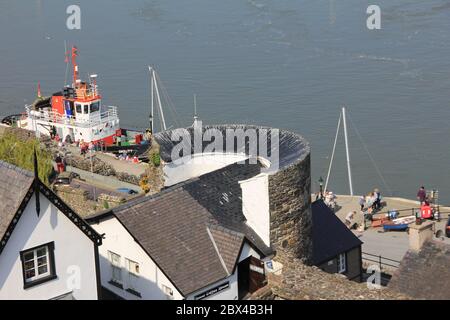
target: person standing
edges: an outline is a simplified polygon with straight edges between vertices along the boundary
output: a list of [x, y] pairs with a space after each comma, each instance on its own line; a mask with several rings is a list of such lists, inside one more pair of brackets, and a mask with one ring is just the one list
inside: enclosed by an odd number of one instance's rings
[[359, 199], [360, 210], [363, 211], [364, 211], [365, 203], [366, 203], [366, 199], [364, 195], [362, 195]]
[[417, 193], [417, 198], [420, 202], [421, 206], [424, 201], [425, 203], [426, 197], [426, 191], [424, 187], [425, 186], [421, 186]]
[[57, 170], [59, 174], [60, 173], [64, 172], [65, 168], [62, 157], [58, 154], [55, 160], [57, 166]]
[[379, 190], [380, 189], [375, 188], [374, 191], [374, 208], [375, 210], [379, 210], [381, 207], [381, 194]]

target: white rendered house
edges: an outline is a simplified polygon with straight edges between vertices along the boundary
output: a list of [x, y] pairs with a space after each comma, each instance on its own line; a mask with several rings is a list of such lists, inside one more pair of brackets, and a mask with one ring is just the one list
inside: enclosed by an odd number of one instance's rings
[[32, 300], [55, 299], [95, 300], [100, 298], [101, 287], [98, 263], [98, 247], [102, 241], [100, 236], [79, 216], [72, 210], [33, 174], [4, 162], [0, 161], [0, 300]]
[[116, 296], [125, 299], [177, 299], [195, 300], [210, 299], [237, 300], [265, 285], [265, 269], [263, 260], [271, 258], [272, 251], [265, 241], [246, 222], [242, 207], [242, 187], [239, 182], [253, 176], [260, 171], [260, 165], [243, 165], [234, 164], [176, 185], [150, 197], [139, 197], [121, 206], [91, 216], [86, 219], [99, 234], [104, 234], [103, 244], [99, 249], [102, 286]]

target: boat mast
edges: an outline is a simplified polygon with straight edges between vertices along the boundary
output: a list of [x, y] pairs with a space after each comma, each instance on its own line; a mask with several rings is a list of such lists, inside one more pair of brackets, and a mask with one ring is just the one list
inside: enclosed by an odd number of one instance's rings
[[72, 49], [72, 56], [73, 74], [73, 87], [75, 88], [78, 78], [78, 66], [76, 62], [76, 58], [78, 54], [77, 47], [73, 46]]
[[153, 74], [153, 70], [151, 66], [148, 66], [148, 67], [150, 74], [150, 88], [151, 102], [151, 106], [149, 119], [150, 121], [150, 131], [153, 135], [154, 131], [154, 93], [154, 89]]
[[197, 97], [195, 93], [194, 95], [194, 118], [193, 116], [194, 120], [193, 127], [196, 127], [198, 123], [197, 106]]
[[347, 165], [348, 173], [349, 185], [350, 191], [350, 195], [353, 196], [353, 192], [352, 177], [351, 172], [350, 159], [348, 141], [347, 129], [346, 118], [346, 111], [345, 107], [342, 108], [342, 112], [344, 131], [345, 144], [346, 152]]

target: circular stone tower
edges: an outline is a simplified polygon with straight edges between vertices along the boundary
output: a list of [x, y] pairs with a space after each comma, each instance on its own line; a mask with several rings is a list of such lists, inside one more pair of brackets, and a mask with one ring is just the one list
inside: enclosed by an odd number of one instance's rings
[[[266, 127], [247, 125], [208, 125], [201, 128], [203, 134], [206, 130], [211, 129], [223, 135], [223, 145], [227, 144], [226, 137], [227, 131], [240, 130], [245, 132], [249, 129], [255, 132], [259, 140], [261, 135], [269, 135], [268, 144], [273, 147], [276, 138], [278, 142], [270, 155], [263, 160], [270, 164], [267, 170], [261, 170], [268, 175], [268, 187], [270, 231], [270, 245], [276, 252], [277, 256], [287, 258], [292, 257], [297, 258], [306, 263], [312, 263], [312, 222], [311, 199], [311, 181], [310, 148], [309, 143], [301, 136], [293, 132]], [[171, 139], [173, 130], [154, 134], [161, 147], [161, 158], [166, 162], [171, 162], [171, 152], [178, 142]], [[188, 136], [190, 153], [194, 154], [198, 152], [194, 147], [194, 127], [175, 130], [184, 130], [184, 136]], [[238, 154], [245, 153], [250, 156], [256, 156], [264, 159], [260, 152], [253, 155], [247, 139], [242, 149], [226, 150]], [[276, 166], [273, 161], [276, 157]]]

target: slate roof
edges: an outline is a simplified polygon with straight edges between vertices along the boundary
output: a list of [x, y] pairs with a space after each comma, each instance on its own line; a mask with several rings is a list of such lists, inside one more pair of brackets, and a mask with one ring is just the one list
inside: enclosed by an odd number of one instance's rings
[[[1, 254], [9, 239], [23, 212], [20, 212], [19, 208], [22, 204], [27, 205], [28, 203], [23, 201], [29, 201], [34, 190], [32, 190], [35, 179], [34, 173], [0, 160], [0, 252]], [[69, 207], [51, 190], [39, 180], [37, 180], [39, 190], [41, 195], [46, 197], [65, 215], [89, 238], [99, 246], [101, 243], [101, 236], [96, 233], [94, 229], [75, 212]]]
[[233, 274], [235, 266], [240, 253], [242, 243], [244, 239], [244, 234], [235, 232], [219, 226], [210, 226], [209, 229], [213, 237], [215, 243], [218, 249], [220, 255], [223, 260], [227, 270], [229, 274]]
[[252, 229], [245, 224], [245, 218], [242, 212], [242, 193], [238, 181], [247, 179], [259, 173], [261, 169], [260, 164], [234, 164], [169, 188], [153, 196], [134, 199], [101, 215], [88, 216], [88, 221], [94, 221], [113, 214], [124, 226], [180, 291], [185, 296], [224, 278], [233, 272], [244, 240], [249, 241], [251, 245], [263, 255], [269, 255], [273, 253]]
[[6, 231], [18, 209], [32, 185], [34, 180], [34, 175], [30, 172], [19, 168], [3, 161], [0, 161], [0, 239], [2, 239]]
[[401, 262], [399, 267], [395, 272], [388, 285], [389, 288], [408, 295], [414, 298], [419, 299], [450, 300], [450, 245], [433, 240], [425, 243], [419, 252], [411, 250], [407, 251]]
[[313, 264], [317, 265], [327, 261], [339, 255], [362, 244], [361, 240], [353, 234], [353, 232], [343, 223], [340, 220], [330, 208], [321, 200], [318, 200], [312, 203], [312, 225], [313, 247]]

